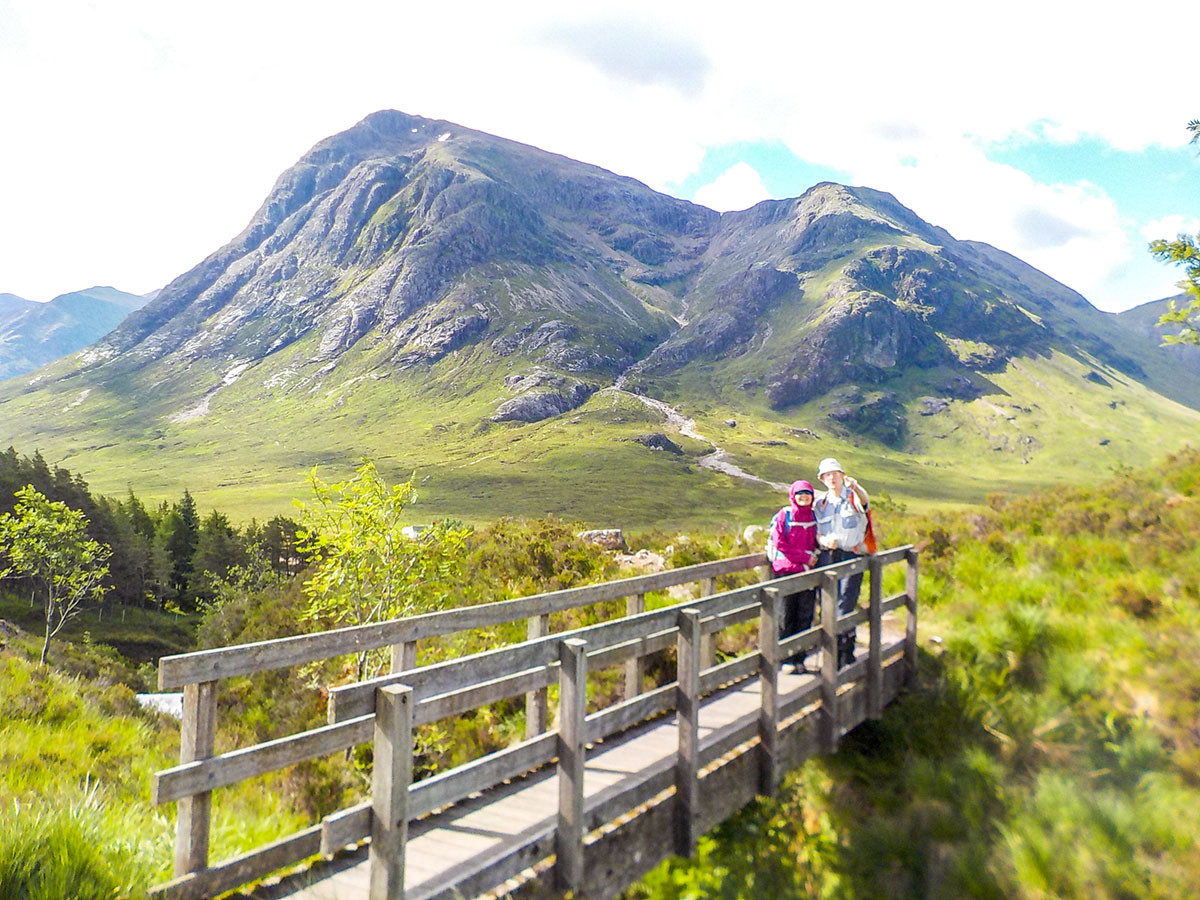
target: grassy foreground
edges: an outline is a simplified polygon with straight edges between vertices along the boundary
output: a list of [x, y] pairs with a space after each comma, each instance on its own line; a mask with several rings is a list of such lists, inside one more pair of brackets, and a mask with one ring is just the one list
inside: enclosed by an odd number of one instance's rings
[[[864, 725], [845, 738], [836, 757], [809, 762], [790, 776], [779, 797], [761, 800], [702, 840], [696, 860], [669, 861], [628, 892], [629, 900], [784, 897], [859, 898], [1170, 898], [1200, 895], [1200, 733], [1200, 453], [1189, 450], [1151, 470], [1131, 471], [1089, 487], [1060, 487], [1021, 497], [996, 495], [975, 509], [907, 517], [886, 510], [880, 524], [889, 545], [909, 540], [922, 544], [920, 685], [891, 705], [882, 721]], [[118, 653], [92, 643], [99, 630], [54, 653], [58, 668], [38, 669], [31, 661], [36, 638], [4, 630], [0, 643], [0, 897], [136, 897], [169, 873], [171, 814], [149, 806], [150, 774], [177, 758], [177, 724], [142, 711], [132, 697], [142, 678]], [[457, 602], [480, 602], [614, 575], [606, 561], [580, 551], [563, 525], [498, 526], [480, 533], [470, 562], [481, 575]], [[307, 825], [362, 787], [334, 764], [222, 792], [214, 820], [213, 859], [225, 858]], [[237, 730], [220, 735], [221, 748], [267, 739], [296, 724], [320, 720], [319, 692], [232, 681], [221, 700]], [[245, 596], [210, 613], [201, 640], [223, 644], [295, 631], [295, 584], [267, 596]], [[423, 764], [438, 769], [521, 734], [518, 703], [428, 736]], [[683, 565], [733, 547], [659, 533], [649, 543], [683, 546], [673, 563]]]
[[810, 761], [790, 776], [778, 797], [759, 801], [703, 839], [696, 860], [667, 862], [626, 895], [631, 900], [774, 897], [818, 898], [1174, 898], [1200, 896], [1200, 667], [1200, 452], [1171, 457], [1159, 470], [1134, 472], [1089, 488], [1059, 488], [1019, 499], [992, 497], [986, 508], [904, 522], [905, 536], [922, 543], [920, 687], [893, 702], [882, 721], [863, 725], [845, 739], [836, 757]]

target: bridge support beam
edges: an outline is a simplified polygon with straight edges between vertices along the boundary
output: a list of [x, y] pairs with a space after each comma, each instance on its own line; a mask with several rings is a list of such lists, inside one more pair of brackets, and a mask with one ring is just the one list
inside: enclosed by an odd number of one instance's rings
[[699, 825], [701, 802], [699, 790], [699, 751], [700, 671], [702, 667], [703, 644], [700, 611], [690, 608], [679, 611], [677, 621], [678, 627], [677, 714], [678, 750], [675, 773], [676, 794], [675, 817], [675, 851], [679, 856], [690, 857], [695, 853], [700, 830]]
[[[624, 677], [624, 699], [628, 701], [641, 693], [645, 670], [645, 658], [638, 654], [626, 662]], [[645, 593], [640, 593], [626, 597], [626, 616], [631, 617], [645, 612]]]
[[777, 791], [782, 777], [779, 754], [779, 688], [778, 683], [780, 663], [778, 642], [782, 611], [782, 594], [780, 588], [768, 587], [762, 590], [761, 610], [758, 641], [761, 702], [759, 721], [760, 753], [761, 757], [759, 793], [765, 796], [771, 796]]
[[579, 639], [565, 639], [560, 646], [560, 683], [558, 725], [558, 766], [559, 805], [555, 838], [555, 877], [559, 890], [581, 891], [584, 883], [584, 781], [586, 742], [586, 724], [587, 642]]
[[[526, 716], [526, 739], [530, 739], [544, 733], [547, 727], [547, 691], [544, 688], [527, 693], [525, 698]], [[530, 617], [527, 621], [527, 640], [534, 640], [546, 636], [549, 632], [549, 614]]]
[[[184, 685], [180, 743], [180, 762], [184, 764], [211, 757], [214, 751], [217, 711], [217, 682], [211, 681]], [[208, 865], [212, 794], [210, 790], [178, 801], [174, 869], [176, 877], [205, 869]]]
[[908, 614], [907, 619], [905, 647], [904, 653], [906, 665], [908, 682], [912, 683], [916, 676], [917, 670], [917, 612], [918, 590], [918, 551], [910, 548], [906, 552], [905, 557], [907, 565], [906, 580], [906, 605]]
[[820, 587], [822, 651], [820, 696], [822, 701], [822, 708], [819, 730], [822, 753], [836, 753], [840, 736], [837, 693], [838, 685], [837, 651], [838, 615], [837, 603], [838, 581], [837, 574], [827, 573], [823, 576]]
[[403, 900], [408, 817], [408, 793], [412, 778], [413, 725], [412, 688], [405, 685], [388, 685], [377, 690], [374, 732], [374, 755], [372, 785], [371, 841], [369, 851], [369, 900]]
[[396, 673], [413, 669], [417, 667], [417, 641], [409, 641], [391, 646], [391, 673]]
[[[713, 633], [703, 634], [701, 640], [701, 669], [712, 668], [716, 663], [716, 649], [717, 634]], [[700, 583], [700, 599], [717, 594], [717, 578], [703, 578]]]
[[868, 615], [869, 627], [869, 639], [868, 664], [866, 682], [868, 719], [879, 720], [882, 716], [882, 565], [877, 559], [872, 558], [869, 563], [870, 587]]

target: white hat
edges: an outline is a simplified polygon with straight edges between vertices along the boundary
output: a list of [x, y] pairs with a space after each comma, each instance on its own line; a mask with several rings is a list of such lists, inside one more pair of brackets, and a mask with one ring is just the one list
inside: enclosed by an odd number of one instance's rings
[[832, 458], [826, 458], [820, 461], [818, 472], [818, 477], [823, 479], [826, 474], [836, 471], [844, 471], [836, 459]]

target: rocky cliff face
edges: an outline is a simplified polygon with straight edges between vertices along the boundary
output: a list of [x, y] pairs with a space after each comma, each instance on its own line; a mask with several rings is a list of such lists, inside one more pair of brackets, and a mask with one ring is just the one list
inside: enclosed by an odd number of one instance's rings
[[1140, 364], [1154, 342], [1143, 335], [1129, 336], [1077, 294], [995, 248], [958, 240], [919, 218], [886, 193], [825, 183], [798, 197], [724, 215], [657, 193], [629, 178], [449, 123], [385, 110], [320, 143], [284, 174], [243, 232], [173, 283], [104, 339], [47, 375], [34, 392], [54, 382], [109, 385], [114, 392], [140, 383], [161, 402], [145, 409], [190, 409], [202, 416], [213, 394], [250, 370], [263, 386], [260, 395], [337, 376], [422, 379], [439, 361], [458, 354], [507, 374], [498, 376], [493, 421], [530, 421], [567, 412], [625, 372], [646, 388], [698, 365], [719, 373], [736, 361], [738, 379], [761, 386], [769, 405], [782, 410], [845, 388], [829, 414], [848, 428], [902, 442], [902, 400], [888, 393], [890, 383], [912, 370], [944, 370], [942, 380], [966, 382], [1019, 356], [1058, 349], [1099, 359], [1151, 383], [1165, 376]]

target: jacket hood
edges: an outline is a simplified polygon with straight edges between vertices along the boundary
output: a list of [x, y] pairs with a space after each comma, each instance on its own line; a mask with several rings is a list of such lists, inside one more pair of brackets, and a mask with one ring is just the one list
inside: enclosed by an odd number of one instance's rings
[[793, 514], [793, 518], [807, 519], [814, 516], [811, 503], [807, 506], [802, 507], [797, 503], [796, 498], [797, 493], [805, 491], [815, 495], [813, 487], [809, 481], [805, 480], [798, 480], [792, 483], [789, 492], [789, 499]]

